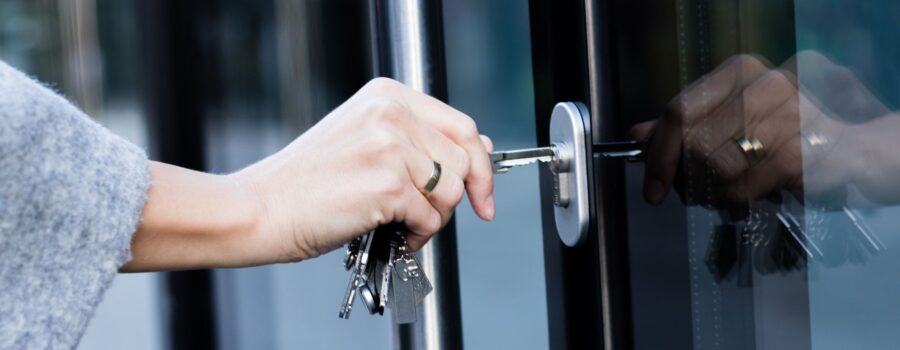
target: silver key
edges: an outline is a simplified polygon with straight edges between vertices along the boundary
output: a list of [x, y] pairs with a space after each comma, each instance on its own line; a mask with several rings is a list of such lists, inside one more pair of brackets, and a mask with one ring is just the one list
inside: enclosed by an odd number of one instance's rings
[[[537, 163], [537, 162], [546, 163], [551, 165], [551, 170], [555, 170], [555, 165], [560, 165], [566, 162], [565, 156], [565, 152], [561, 152], [561, 148], [566, 145], [552, 145], [545, 147], [531, 148], [503, 151], [492, 152], [489, 157], [492, 163], [493, 173], [504, 173], [513, 167], [522, 166]], [[625, 141], [621, 142], [606, 142], [592, 145], [592, 153], [596, 156], [607, 158], [621, 158], [629, 160], [641, 160], [646, 146], [646, 142], [632, 141]]]
[[391, 292], [392, 296], [391, 303], [392, 313], [395, 322], [399, 324], [406, 323], [415, 322], [417, 317], [416, 315], [417, 307], [433, 289], [433, 287], [421, 268], [414, 253], [408, 252], [405, 246], [398, 248], [398, 255], [393, 265], [395, 270], [393, 275]]
[[432, 285], [422, 269], [415, 254], [404, 250], [402, 252], [402, 258], [397, 261], [395, 265], [402, 280], [404, 278], [410, 282], [413, 288], [416, 304], [421, 303], [424, 299], [433, 289]]
[[389, 253], [388, 260], [385, 262], [381, 272], [381, 278], [379, 304], [382, 309], [386, 307], [389, 300], [390, 293], [389, 293], [392, 282], [392, 275], [394, 272], [394, 261], [396, 258], [398, 248], [392, 246]]
[[547, 163], [551, 162], [556, 155], [553, 147], [541, 147], [537, 148], [531, 148], [507, 151], [500, 151], [491, 153], [489, 157], [492, 163], [493, 173], [504, 173], [513, 167], [527, 165], [537, 162], [542, 162]]
[[345, 270], [351, 270], [356, 264], [357, 258], [359, 254], [360, 246], [362, 240], [362, 236], [360, 236], [355, 238], [348, 244], [346, 252], [345, 251], [344, 262]]
[[417, 319], [417, 306], [418, 302], [415, 293], [414, 287], [410, 279], [403, 279], [400, 272], [395, 265], [395, 271], [392, 275], [391, 279], [390, 296], [390, 306], [393, 320], [397, 324], [403, 324], [415, 322]]
[[[372, 242], [374, 231], [363, 236], [355, 247], [356, 253], [351, 253], [355, 245], [352, 244], [348, 246], [348, 256], [354, 256], [354, 263], [351, 269], [351, 276], [343, 299], [341, 308], [339, 312], [339, 318], [348, 319], [351, 312], [354, 300], [358, 290], [366, 286], [367, 280], [366, 273]], [[345, 267], [349, 262], [345, 260]]]

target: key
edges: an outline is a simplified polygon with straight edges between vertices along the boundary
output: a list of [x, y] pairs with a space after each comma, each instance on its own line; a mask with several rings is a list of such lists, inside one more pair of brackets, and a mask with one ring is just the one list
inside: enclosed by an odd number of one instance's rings
[[406, 249], [406, 227], [400, 223], [393, 223], [382, 226], [363, 236], [348, 243], [344, 261], [344, 267], [351, 270], [351, 277], [339, 315], [342, 318], [349, 318], [354, 299], [357, 295], [371, 314], [383, 314], [385, 307], [391, 307], [394, 321], [398, 323], [406, 323], [415, 322], [417, 305], [434, 289], [420, 268], [415, 255]]
[[387, 247], [389, 251], [383, 266], [381, 273], [381, 277], [379, 305], [382, 309], [386, 307], [390, 297], [389, 290], [393, 280], [392, 277], [395, 267], [395, 261], [400, 253], [400, 247], [406, 246], [405, 231], [405, 227], [400, 225], [396, 225], [388, 230], [382, 231], [388, 236]]
[[[567, 160], [558, 158], [560, 153], [556, 145], [552, 145], [545, 147], [531, 148], [503, 151], [492, 152], [489, 157], [492, 163], [493, 173], [506, 173], [510, 168], [514, 167], [527, 165], [539, 162], [550, 164]], [[639, 141], [624, 141], [622, 142], [608, 142], [592, 145], [592, 151], [595, 157], [614, 158], [621, 158], [634, 161], [642, 160], [646, 143]]]
[[406, 227], [400, 224], [392, 224], [380, 232], [387, 236], [388, 255], [383, 263], [382, 278], [380, 297], [379, 301], [382, 308], [387, 306], [391, 308], [394, 321], [399, 324], [415, 322], [417, 305], [421, 303], [433, 288], [419, 265], [415, 255], [407, 250], [406, 243]]
[[492, 163], [493, 173], [504, 173], [513, 167], [527, 165], [537, 162], [549, 163], [556, 155], [555, 149], [552, 146], [548, 147], [531, 148], [507, 151], [494, 152], [490, 154], [490, 159]]
[[344, 262], [345, 270], [351, 270], [355, 266], [356, 262], [359, 252], [360, 244], [362, 240], [362, 236], [360, 236], [355, 238], [348, 244], [346, 252], [345, 251]]
[[424, 273], [420, 268], [417, 260], [414, 254], [407, 251], [405, 246], [401, 246], [397, 253], [399, 253], [394, 265], [395, 270], [392, 276], [391, 297], [391, 303], [392, 313], [395, 323], [400, 324], [415, 322], [417, 318], [417, 307], [432, 290], [432, 287]]
[[391, 275], [390, 300], [390, 305], [393, 321], [397, 324], [403, 324], [415, 322], [417, 319], [417, 305], [419, 301], [415, 293], [414, 287], [410, 279], [401, 277], [401, 270], [398, 269], [395, 263], [395, 272]]
[[355, 299], [358, 286], [358, 276], [354, 268], [351, 274], [350, 280], [344, 296], [341, 308], [339, 312], [339, 317], [343, 319], [348, 319], [351, 311], [352, 311], [353, 302]]
[[[373, 232], [359, 238], [359, 240], [354, 239], [348, 246], [348, 256], [354, 256], [354, 262], [351, 267], [351, 276], [343, 299], [341, 308], [339, 312], [339, 318], [348, 319], [358, 290], [364, 285], [364, 276], [368, 261], [372, 240]], [[345, 267], [349, 264], [347, 259], [345, 259]]]

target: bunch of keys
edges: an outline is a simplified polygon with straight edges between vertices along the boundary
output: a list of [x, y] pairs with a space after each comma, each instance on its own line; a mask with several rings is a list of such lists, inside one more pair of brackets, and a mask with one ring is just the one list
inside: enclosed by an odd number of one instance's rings
[[[357, 295], [371, 314], [383, 314], [386, 307], [391, 307], [394, 321], [399, 324], [415, 322], [417, 318], [417, 307], [431, 291], [433, 287], [421, 268], [415, 255], [406, 249], [406, 228], [400, 223], [392, 223], [381, 227], [353, 240], [348, 244], [344, 260], [345, 269], [352, 272], [341, 306], [339, 317], [348, 319]], [[556, 173], [566, 166], [568, 160], [556, 145], [546, 147], [494, 152], [490, 156], [494, 173], [504, 173], [513, 167], [523, 166], [539, 162], [549, 164], [552, 171]], [[639, 142], [613, 142], [593, 146], [594, 155], [611, 158], [640, 159], [644, 144]], [[565, 186], [557, 186], [558, 193]]]
[[432, 285], [421, 268], [415, 255], [406, 248], [406, 227], [399, 223], [392, 223], [381, 227], [351, 241], [348, 245], [344, 260], [344, 268], [352, 272], [339, 314], [339, 318], [348, 319], [357, 294], [370, 313], [383, 315], [386, 306], [391, 308], [394, 322], [400, 324], [416, 322], [417, 316], [417, 307], [432, 290]]

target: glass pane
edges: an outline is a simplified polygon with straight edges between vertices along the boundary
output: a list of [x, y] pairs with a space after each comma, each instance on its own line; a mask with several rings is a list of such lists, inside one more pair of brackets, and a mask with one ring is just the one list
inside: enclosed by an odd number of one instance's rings
[[[537, 167], [523, 167], [495, 177], [495, 197], [497, 212], [494, 222], [485, 223], [475, 216], [466, 199], [456, 211], [464, 347], [476, 349], [505, 348], [545, 348], [548, 344], [546, 294]], [[514, 0], [494, 1], [464, 0], [444, 2], [444, 27], [449, 103], [475, 119], [480, 132], [491, 137], [496, 150], [536, 146], [528, 3]]]
[[[204, 109], [207, 165], [210, 171], [219, 173], [235, 171], [281, 149], [361, 87], [370, 78], [367, 41], [366, 7], [364, 2], [322, 2], [278, 0], [258, 2], [238, 1], [219, 1], [211, 3], [209, 14], [195, 20], [200, 28], [212, 78], [218, 82], [212, 99]], [[358, 302], [350, 320], [338, 319], [338, 311], [349, 277], [342, 264], [343, 250], [339, 249], [326, 255], [296, 264], [283, 264], [250, 268], [217, 270], [214, 275], [218, 344], [221, 349], [340, 349], [357, 347], [364, 338], [367, 349], [389, 349], [391, 345], [390, 316], [370, 316]]]
[[810, 1], [797, 1], [795, 5], [798, 54], [796, 60], [800, 95], [804, 97], [799, 104], [801, 142], [803, 151], [803, 187], [807, 198], [804, 212], [808, 244], [822, 249], [822, 257], [809, 264], [810, 337], [813, 349], [892, 348], [900, 344], [900, 336], [892, 326], [900, 321], [900, 307], [896, 303], [900, 282], [895, 276], [900, 262], [900, 254], [896, 249], [900, 242], [895, 232], [898, 223], [897, 168], [898, 157], [894, 146], [900, 121], [896, 113], [900, 97], [900, 68], [896, 63], [900, 56], [900, 46], [897, 42], [900, 29], [895, 23], [900, 11], [900, 4], [894, 1], [836, 2], [825, 5]]
[[[895, 24], [900, 6], [891, 1], [723, 1], [677, 0], [662, 2], [644, 2], [614, 1], [609, 5], [615, 20], [607, 26], [615, 38], [615, 106], [623, 138], [638, 121], [659, 121], [636, 128], [633, 134], [650, 139], [647, 164], [627, 165], [629, 228], [635, 342], [638, 348], [799, 349], [893, 348], [900, 340], [892, 326], [900, 319], [900, 312], [893, 301], [900, 287], [892, 276], [900, 258], [891, 248], [899, 242], [892, 237], [897, 209], [895, 126], [900, 122], [895, 112], [900, 99], [899, 28]], [[670, 189], [664, 200], [659, 189]]]

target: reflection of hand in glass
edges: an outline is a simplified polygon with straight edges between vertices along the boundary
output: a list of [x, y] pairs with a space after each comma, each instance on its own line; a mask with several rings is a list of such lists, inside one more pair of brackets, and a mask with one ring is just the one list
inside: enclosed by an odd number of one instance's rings
[[[670, 104], [659, 120], [639, 124], [633, 127], [632, 136], [638, 140], [653, 137], [647, 151], [647, 164], [644, 190], [646, 201], [655, 204], [662, 202], [671, 187], [682, 161], [706, 167], [718, 186], [710, 192], [710, 203], [716, 205], [739, 204], [766, 196], [783, 189], [799, 193], [805, 189], [805, 197], [821, 198], [844, 193], [845, 184], [856, 183], [861, 193], [869, 199], [884, 200], [886, 172], [873, 176], [875, 148], [891, 138], [871, 137], [884, 134], [886, 124], [898, 124], [891, 118], [877, 118], [890, 113], [848, 69], [836, 65], [818, 52], [801, 52], [777, 68], [771, 68], [758, 58], [750, 55], [735, 56], [681, 92]], [[802, 84], [798, 89], [797, 66], [801, 68]], [[900, 200], [900, 188], [893, 191], [892, 200]]]

